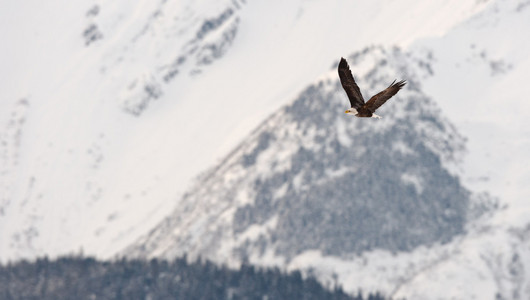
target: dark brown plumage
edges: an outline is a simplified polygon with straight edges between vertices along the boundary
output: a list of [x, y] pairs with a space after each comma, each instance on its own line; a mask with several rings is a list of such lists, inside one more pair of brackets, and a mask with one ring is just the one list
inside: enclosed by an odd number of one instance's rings
[[368, 102], [365, 102], [358, 86], [355, 81], [348, 64], [344, 58], [341, 58], [338, 68], [338, 72], [341, 83], [349, 99], [351, 106], [351, 108], [345, 111], [345, 113], [352, 114], [358, 117], [379, 117], [373, 113], [389, 99], [393, 96], [406, 84], [405, 79], [398, 82], [394, 81], [389, 87], [370, 98]]

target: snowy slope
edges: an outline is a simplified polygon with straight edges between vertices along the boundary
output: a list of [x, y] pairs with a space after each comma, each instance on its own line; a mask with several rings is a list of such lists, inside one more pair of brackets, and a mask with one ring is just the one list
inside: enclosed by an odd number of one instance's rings
[[405, 295], [409, 298], [421, 299], [433, 291], [451, 297], [469, 299], [530, 299], [530, 288], [528, 275], [530, 268], [529, 231], [530, 167], [530, 133], [528, 127], [530, 116], [530, 106], [526, 100], [525, 82], [530, 69], [528, 31], [530, 27], [530, 1], [496, 1], [481, 13], [451, 30], [443, 38], [419, 40], [410, 47], [412, 51], [431, 51], [434, 61], [432, 65], [434, 76], [424, 81], [424, 88], [439, 104], [462, 134], [467, 137], [468, 154], [462, 165], [465, 185], [475, 191], [484, 190], [497, 197], [504, 208], [480, 225], [470, 229], [470, 237], [457, 244], [451, 259], [436, 264], [427, 272], [421, 272], [399, 290], [398, 295]]
[[437, 1], [425, 2], [384, 0], [346, 3], [339, 1], [209, 1], [114, 1], [110, 3], [98, 1], [71, 2], [57, 0], [45, 5], [37, 1], [3, 3], [0, 13], [5, 26], [0, 27], [1, 46], [0, 143], [0, 251], [2, 259], [48, 254], [54, 255], [83, 249], [87, 253], [110, 257], [147, 231], [169, 213], [195, 176], [226, 154], [268, 115], [295, 96], [306, 85], [328, 69], [337, 58], [369, 44], [398, 45], [405, 46], [422, 37], [440, 36], [455, 25], [482, 10], [489, 3], [472, 1]]
[[409, 48], [413, 51], [427, 51], [432, 53], [434, 76], [424, 81], [425, 90], [435, 99], [464, 136], [468, 138], [469, 155], [463, 167], [466, 173], [469, 185], [479, 190], [488, 190], [510, 205], [509, 215], [501, 215], [498, 222], [522, 226], [529, 222], [528, 215], [530, 207], [527, 202], [530, 197], [530, 169], [525, 162], [530, 160], [530, 131], [528, 127], [530, 116], [530, 106], [524, 89], [530, 64], [530, 41], [526, 38], [530, 29], [530, 3], [526, 1], [497, 1], [479, 14], [448, 32], [444, 37], [433, 39], [423, 39], [416, 42]]
[[[169, 140], [169, 129], [178, 128], [164, 123], [172, 120], [176, 115], [162, 117], [162, 124], [146, 117], [141, 121], [136, 117], [154, 100], [163, 96], [163, 83], [168, 73], [176, 76], [174, 65], [187, 55], [191, 56], [188, 68], [200, 68], [223, 54], [209, 50], [233, 39], [226, 31], [231, 32], [237, 21], [235, 14], [240, 4], [227, 1], [204, 7], [200, 4], [190, 7], [191, 3], [139, 1], [134, 5], [123, 1], [105, 5], [97, 3], [87, 4], [83, 10], [66, 6], [64, 13], [69, 16], [57, 22], [35, 22], [34, 26], [44, 26], [28, 29], [44, 36], [36, 41], [22, 35], [24, 52], [11, 63], [10, 56], [2, 56], [8, 67], [2, 76], [10, 87], [2, 91], [2, 185], [1, 218], [2, 258], [71, 252], [82, 249], [115, 252], [124, 237], [164, 214], [164, 207], [174, 205], [171, 201], [178, 190], [175, 183], [183, 181], [173, 175], [176, 162], [171, 160], [175, 146], [164, 149], [163, 140]], [[54, 11], [41, 10], [36, 14], [41, 19], [55, 18]], [[24, 12], [22, 4], [14, 4], [13, 11], [11, 17]], [[178, 172], [184, 178], [188, 170]], [[188, 19], [177, 18], [185, 15]]]

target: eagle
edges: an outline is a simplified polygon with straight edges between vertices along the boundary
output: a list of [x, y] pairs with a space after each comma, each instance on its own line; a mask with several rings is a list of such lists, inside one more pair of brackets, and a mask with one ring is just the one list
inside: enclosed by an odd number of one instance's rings
[[365, 117], [382, 118], [374, 113], [375, 111], [394, 95], [406, 84], [405, 80], [402, 80], [396, 83], [396, 79], [384, 90], [371, 97], [368, 102], [365, 102], [358, 86], [351, 72], [347, 61], [343, 58], [341, 58], [338, 68], [338, 72], [341, 83], [348, 97], [352, 107], [345, 111], [346, 114], [354, 115], [358, 117]]

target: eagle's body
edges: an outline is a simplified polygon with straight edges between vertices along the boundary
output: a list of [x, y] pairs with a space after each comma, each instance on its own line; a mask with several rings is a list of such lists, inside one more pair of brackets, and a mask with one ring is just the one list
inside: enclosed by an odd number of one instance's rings
[[377, 115], [374, 112], [389, 99], [393, 96], [405, 85], [405, 81], [403, 80], [396, 83], [395, 81], [388, 87], [384, 90], [373, 96], [365, 103], [359, 88], [354, 79], [347, 62], [344, 58], [341, 58], [338, 68], [339, 77], [342, 85], [348, 96], [351, 106], [351, 108], [345, 111], [345, 113], [354, 115], [358, 117], [368, 117], [381, 118]]

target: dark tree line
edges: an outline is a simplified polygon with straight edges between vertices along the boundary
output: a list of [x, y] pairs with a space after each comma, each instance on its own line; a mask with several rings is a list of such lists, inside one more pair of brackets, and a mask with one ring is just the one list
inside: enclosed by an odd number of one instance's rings
[[238, 271], [206, 261], [189, 263], [185, 257], [171, 261], [153, 259], [149, 260], [131, 260], [99, 261], [93, 258], [71, 257], [63, 257], [55, 260], [41, 258], [33, 262], [21, 261], [0, 266], [0, 299], [6, 300], [17, 299], [142, 299], [156, 300], [161, 299], [257, 299], [318, 299], [385, 300], [379, 294], [363, 297], [360, 293], [355, 296], [348, 295], [339, 286], [329, 291], [313, 278], [303, 278], [300, 272], [284, 273], [277, 269], [260, 269], [244, 264]]

